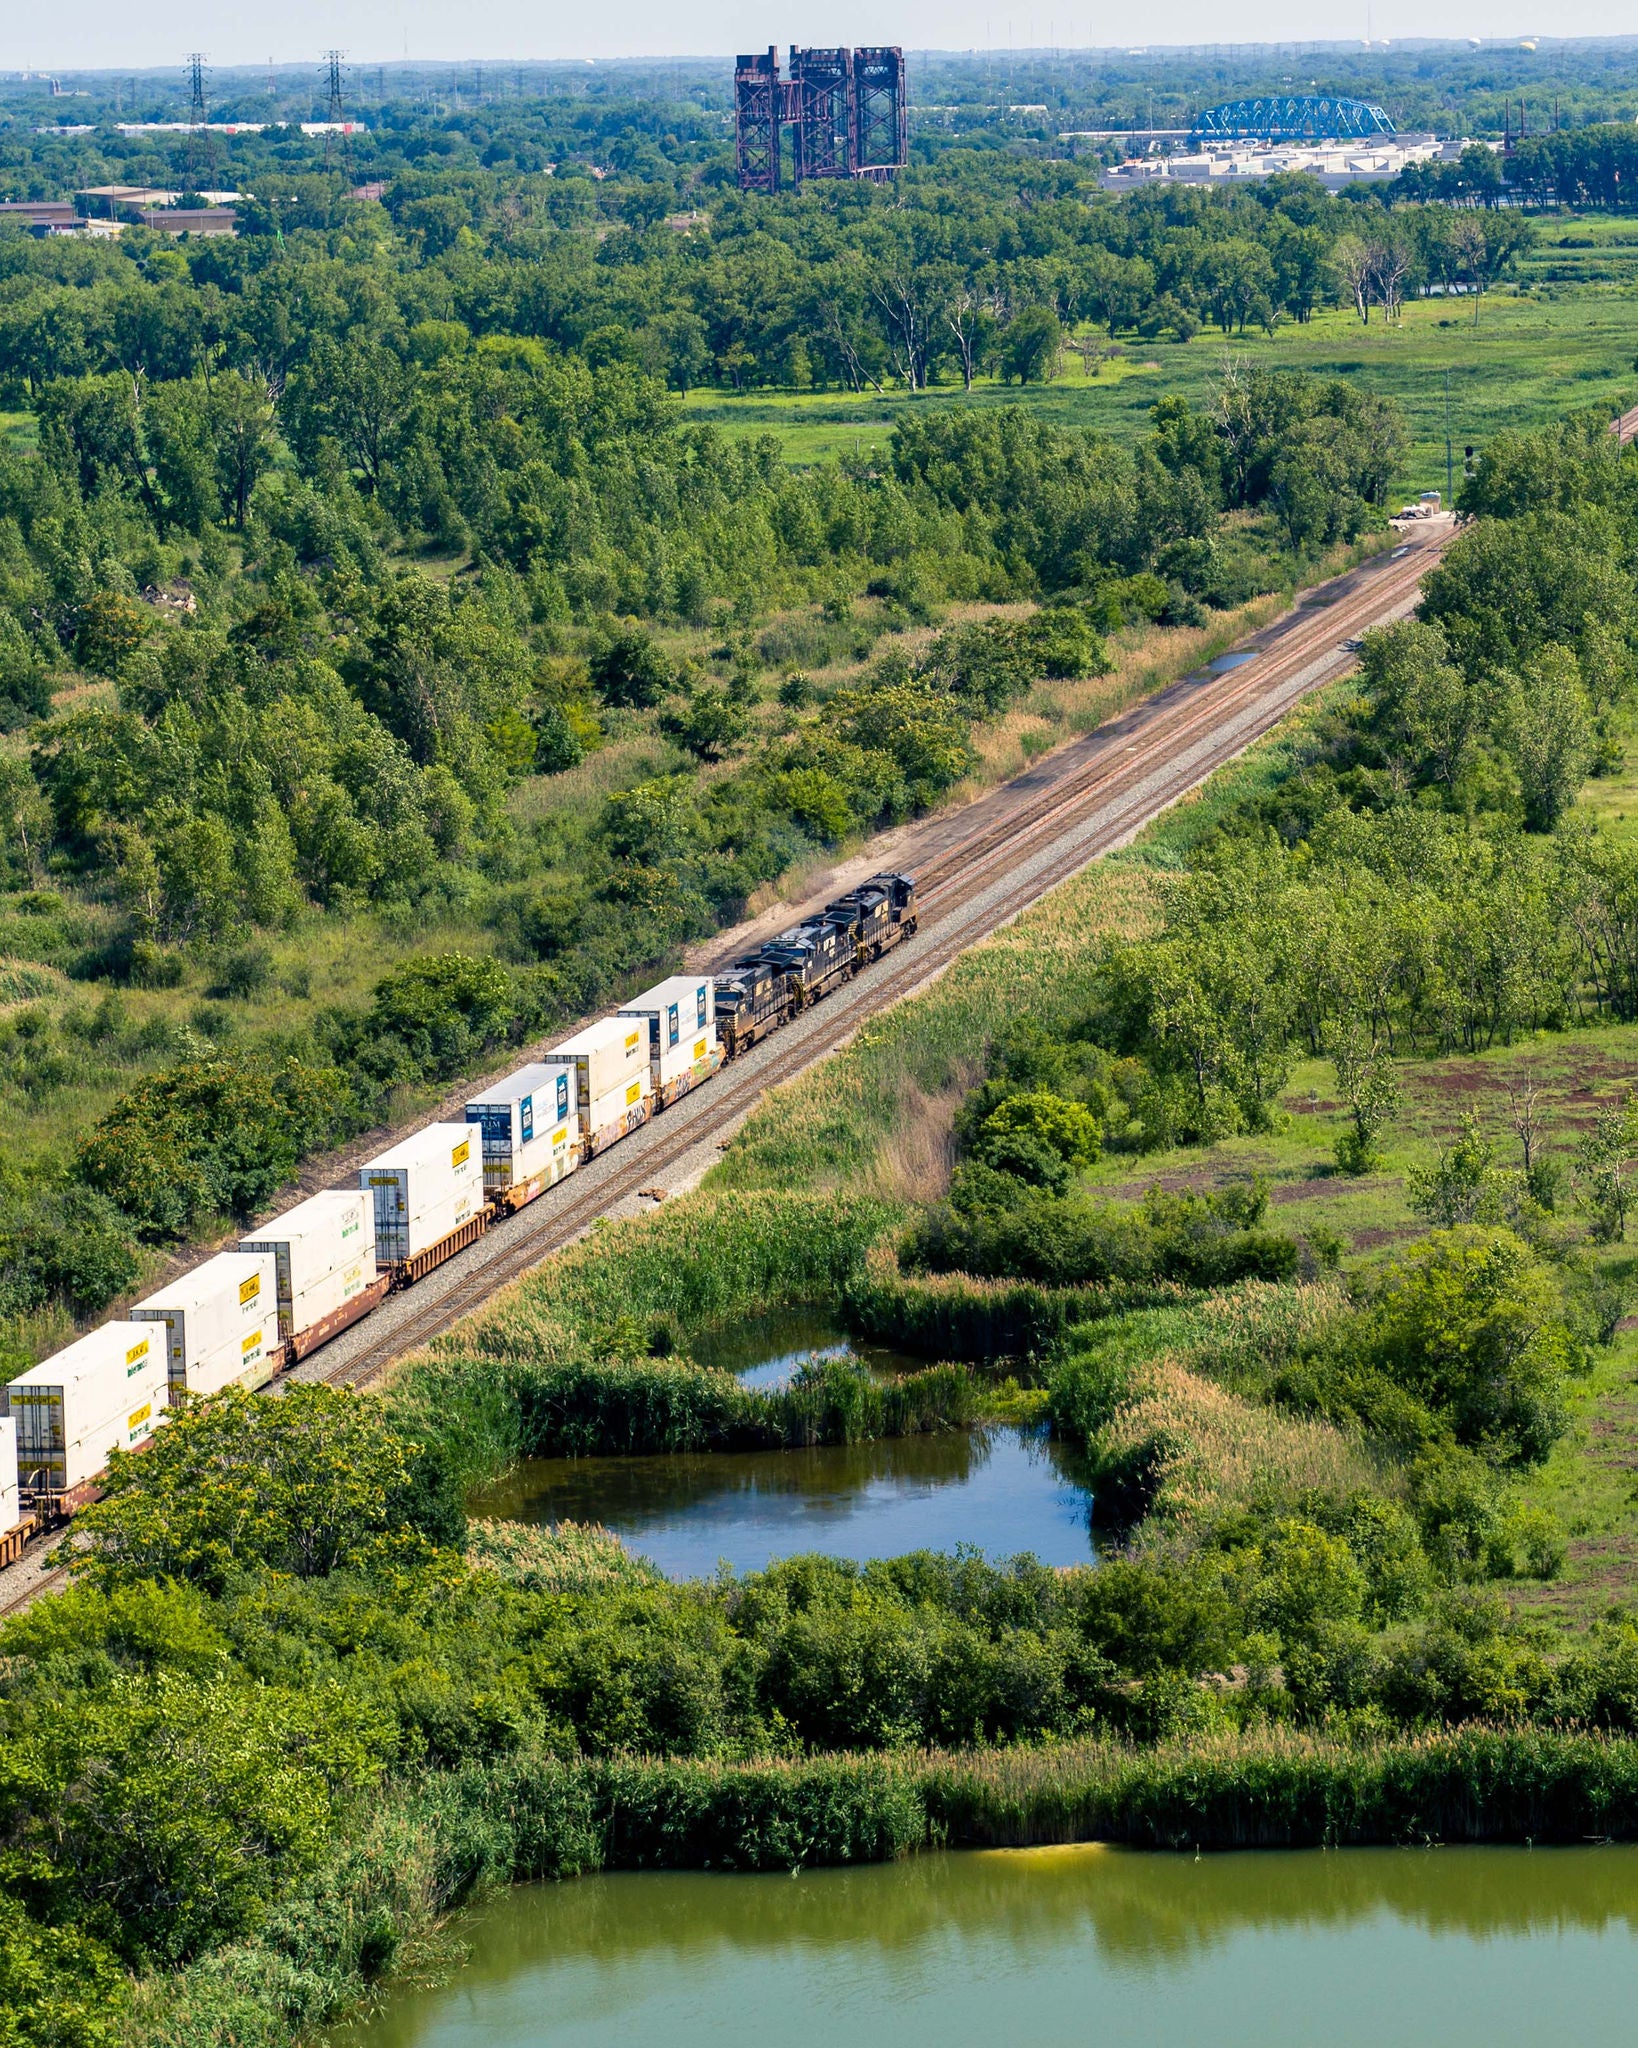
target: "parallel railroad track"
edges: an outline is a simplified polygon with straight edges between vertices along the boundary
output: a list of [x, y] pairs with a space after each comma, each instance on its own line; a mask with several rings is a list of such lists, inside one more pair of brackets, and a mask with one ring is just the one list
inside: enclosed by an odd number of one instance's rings
[[[420, 1283], [429, 1293], [368, 1344], [319, 1374], [331, 1384], [366, 1385], [398, 1358], [442, 1333], [716, 1133], [743, 1119], [767, 1090], [785, 1082], [850, 1038], [862, 1023], [938, 973], [978, 938], [1002, 925], [1099, 854], [1113, 848], [1278, 722], [1296, 699], [1347, 670], [1353, 658], [1340, 643], [1407, 608], [1449, 538], [1442, 532], [1353, 573], [1329, 605], [1305, 607], [1266, 633], [1255, 658], [1223, 676], [1179, 682], [1098, 731], [1090, 758], [1024, 803], [1011, 805], [919, 870], [920, 936], [849, 984], [850, 1001], [828, 1012], [833, 1028], [788, 1026], [766, 1043], [750, 1068], [725, 1067], [684, 1121], [674, 1109], [624, 1143], [634, 1149], [582, 1190], [572, 1178], [561, 1193], [520, 1212], [517, 1235], [499, 1246], [491, 1240], [451, 1263], [444, 1286]], [[1074, 832], [1073, 826], [1097, 811], [1105, 814], [1093, 832]], [[1215, 733], [1224, 741], [1202, 762], [1199, 748]], [[980, 893], [986, 897], [981, 914], [963, 914]]]
[[[1451, 536], [1448, 529], [1414, 541], [1329, 586], [1332, 602], [1307, 602], [1244, 644], [1256, 657], [1223, 675], [1186, 677], [1122, 714], [1060, 755], [1082, 754], [1054, 774], [1051, 760], [969, 808], [968, 829], [919, 864], [920, 934], [845, 987], [845, 1000], [828, 998], [625, 1143], [602, 1161], [594, 1184], [580, 1186], [579, 1174], [418, 1284], [390, 1328], [332, 1365], [320, 1358], [300, 1374], [334, 1384], [367, 1385], [397, 1359], [441, 1334], [698, 1147], [743, 1119], [762, 1097], [847, 1041], [865, 1020], [903, 998], [1101, 853], [1113, 849], [1280, 721], [1299, 698], [1346, 672], [1353, 658], [1342, 643], [1405, 611]], [[32, 1542], [21, 1563], [0, 1576], [0, 1619], [66, 1582], [65, 1568], [30, 1571], [54, 1536]], [[1618, 423], [1623, 442], [1638, 434], [1637, 408]]]

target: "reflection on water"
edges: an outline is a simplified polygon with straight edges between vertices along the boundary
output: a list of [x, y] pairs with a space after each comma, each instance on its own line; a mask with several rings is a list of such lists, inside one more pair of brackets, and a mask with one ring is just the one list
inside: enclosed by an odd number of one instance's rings
[[787, 1876], [617, 1875], [518, 1891], [464, 1917], [471, 1963], [443, 1990], [396, 1995], [381, 2018], [349, 2035], [349, 2048], [602, 2048], [661, 2039], [667, 2048], [831, 2048], [842, 2038], [849, 2048], [989, 2048], [1012, 2041], [1091, 2048], [1165, 2048], [1194, 2041], [1220, 2048], [1528, 2048], [1610, 2048], [1633, 2039], [1631, 1984], [1638, 1924], [1638, 1849], [1365, 1850], [1174, 1857], [1091, 1848], [920, 1857], [905, 1864]]
[[474, 1513], [535, 1522], [601, 1521], [675, 1578], [707, 1575], [725, 1558], [736, 1571], [761, 1570], [772, 1560], [813, 1551], [865, 1561], [922, 1549], [949, 1550], [966, 1543], [997, 1557], [1029, 1551], [1053, 1566], [1091, 1562], [1090, 1503], [1074, 1453], [1032, 1432], [996, 1428], [797, 1451], [529, 1461], [473, 1504]]
[[929, 1361], [851, 1339], [839, 1321], [822, 1309], [806, 1304], [742, 1318], [732, 1324], [693, 1334], [687, 1341], [687, 1351], [697, 1364], [735, 1374], [745, 1386], [769, 1391], [789, 1385], [801, 1365], [810, 1361], [852, 1357], [883, 1375], [925, 1368]]

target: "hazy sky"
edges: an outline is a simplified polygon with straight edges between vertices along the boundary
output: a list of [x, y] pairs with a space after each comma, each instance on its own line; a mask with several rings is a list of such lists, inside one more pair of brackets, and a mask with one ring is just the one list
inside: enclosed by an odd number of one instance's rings
[[1096, 10], [1052, 0], [1004, 9], [992, 0], [841, 0], [700, 0], [682, 7], [659, 0], [622, 0], [622, 4], [567, 6], [563, 0], [488, 0], [466, 8], [432, 0], [292, 0], [270, 7], [200, 7], [195, 0], [155, 0], [137, 9], [124, 0], [83, 0], [66, 12], [11, 1], [0, 63], [8, 67], [168, 66], [201, 45], [214, 64], [313, 61], [326, 45], [344, 45], [354, 61], [551, 58], [709, 53], [788, 43], [898, 43], [910, 48], [1112, 46], [1124, 38], [1157, 44], [1365, 36], [1483, 36], [1628, 34], [1635, 27], [1632, 11], [1605, 0], [1427, 0], [1342, 0], [1341, 6], [1316, 8], [1310, 0], [1164, 0]]

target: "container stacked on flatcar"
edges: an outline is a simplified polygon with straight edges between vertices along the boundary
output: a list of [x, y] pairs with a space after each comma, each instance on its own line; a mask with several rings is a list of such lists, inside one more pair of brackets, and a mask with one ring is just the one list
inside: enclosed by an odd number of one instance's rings
[[17, 1442], [17, 1422], [13, 1416], [0, 1417], [0, 1538], [10, 1535], [22, 1519]]
[[169, 1384], [174, 1395], [210, 1396], [231, 1385], [258, 1386], [276, 1371], [279, 1339], [275, 1266], [270, 1254], [240, 1252], [220, 1253], [132, 1308], [132, 1320], [163, 1325]]
[[481, 1133], [465, 1122], [431, 1124], [366, 1164], [360, 1171], [360, 1187], [373, 1193], [375, 1254], [378, 1267], [391, 1269], [395, 1276], [418, 1277], [480, 1232], [489, 1215], [484, 1196]]
[[653, 1110], [653, 1088], [649, 1055], [649, 1034], [641, 1019], [616, 1015], [602, 1019], [542, 1054], [543, 1064], [568, 1070], [572, 1100], [580, 1126], [583, 1157], [589, 1160], [647, 1121]]
[[285, 1363], [294, 1363], [377, 1306], [387, 1289], [387, 1278], [378, 1273], [375, 1250], [375, 1208], [372, 1190], [323, 1191], [273, 1219], [240, 1241], [240, 1252], [270, 1257], [274, 1265], [278, 1339]]
[[132, 1449], [145, 1442], [164, 1415], [169, 1397], [165, 1334], [150, 1322], [128, 1319], [107, 1323], [17, 1378], [1, 1391], [7, 1414], [15, 1421], [20, 1492], [27, 1501], [66, 1510], [87, 1497], [114, 1449]]
[[738, 960], [722, 976], [670, 976], [466, 1103], [464, 1122], [429, 1125], [362, 1167], [357, 1190], [330, 1191], [302, 1202], [136, 1306], [0, 1389], [0, 1564], [6, 1561], [7, 1531], [23, 1529], [31, 1505], [49, 1519], [91, 1496], [111, 1450], [142, 1445], [184, 1393], [204, 1398], [234, 1384], [257, 1386], [375, 1307], [389, 1287], [409, 1284], [471, 1242], [503, 1210], [522, 1206], [707, 1079], [724, 1058], [734, 1058], [917, 930], [916, 885], [911, 875], [883, 871]]
[[464, 1105], [466, 1120], [480, 1127], [484, 1189], [488, 1201], [511, 1211], [534, 1199], [579, 1166], [581, 1155], [580, 1131], [574, 1103], [573, 1077], [568, 1066], [535, 1062], [515, 1072]]
[[656, 1109], [668, 1106], [712, 1076], [723, 1058], [717, 1041], [714, 982], [708, 974], [672, 976], [623, 1003], [619, 1016], [640, 1021], [647, 1030], [651, 1088]]

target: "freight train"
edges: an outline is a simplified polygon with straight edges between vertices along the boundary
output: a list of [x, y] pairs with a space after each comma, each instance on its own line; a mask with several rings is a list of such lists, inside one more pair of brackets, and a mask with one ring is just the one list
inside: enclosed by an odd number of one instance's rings
[[33, 1528], [62, 1520], [95, 1496], [111, 1450], [144, 1447], [173, 1405], [235, 1386], [260, 1387], [474, 1241], [495, 1221], [533, 1201], [917, 932], [916, 883], [910, 874], [884, 871], [735, 961], [721, 974], [673, 975], [466, 1102], [463, 1122], [434, 1122], [362, 1166], [357, 1187], [312, 1196], [27, 1372], [0, 1390], [0, 1566], [9, 1561]]

